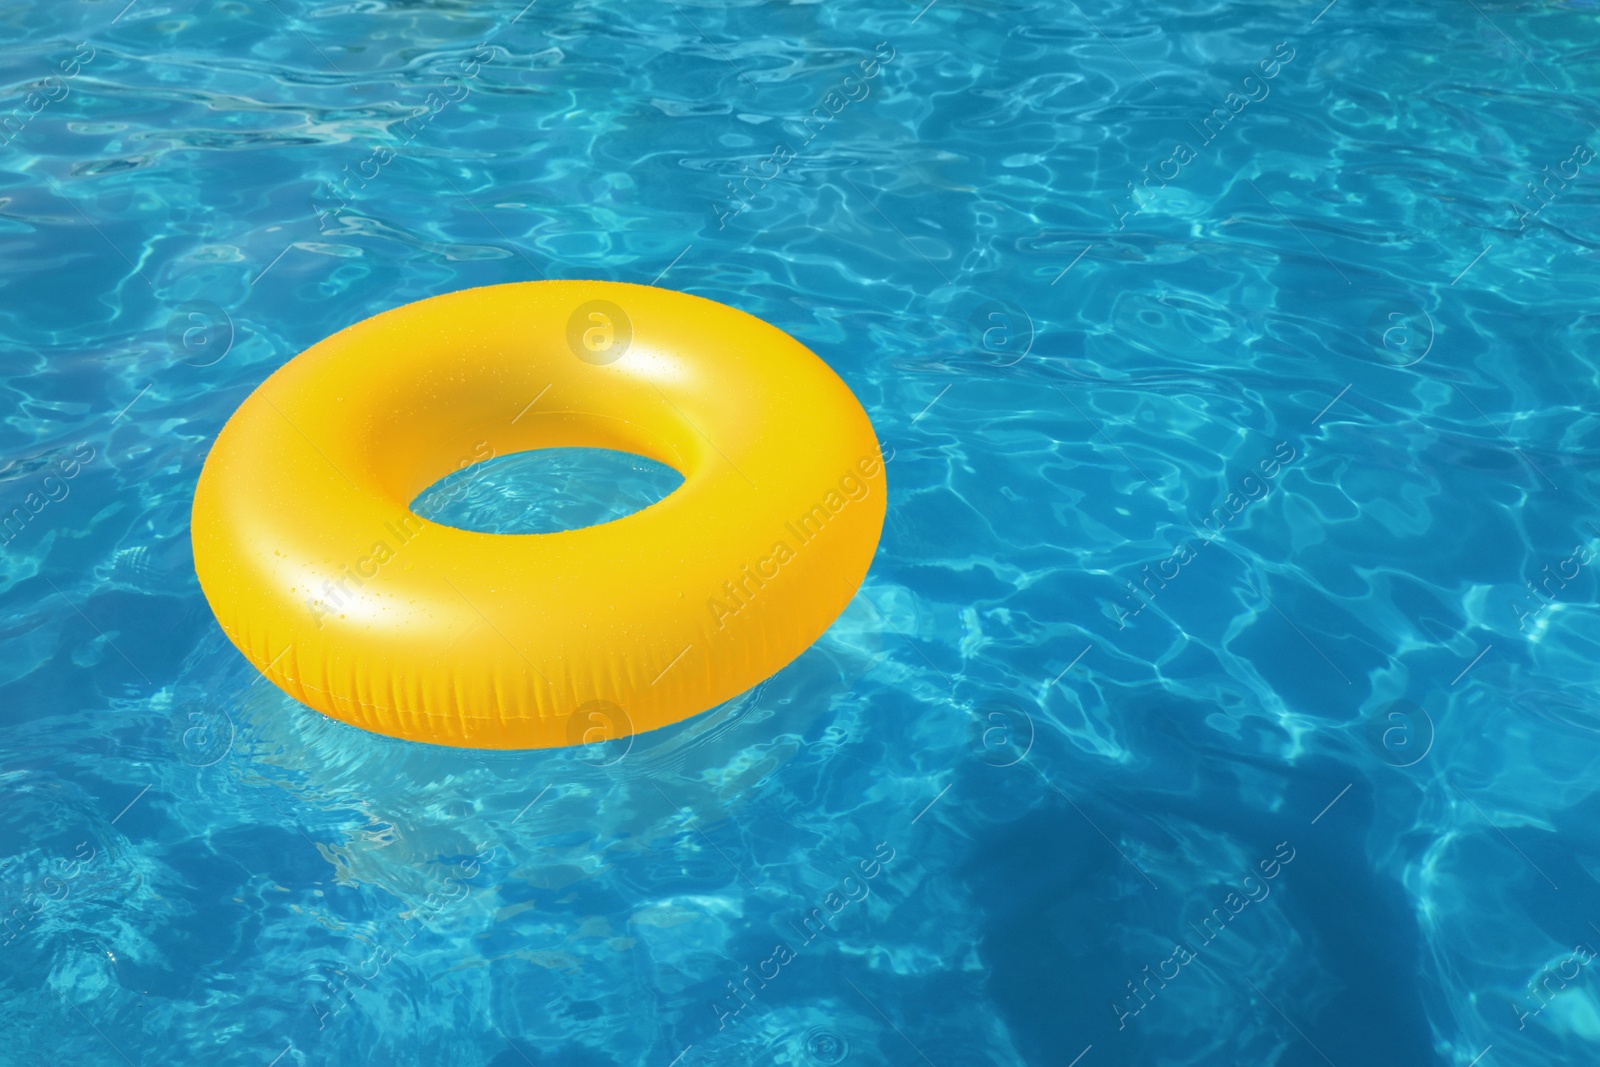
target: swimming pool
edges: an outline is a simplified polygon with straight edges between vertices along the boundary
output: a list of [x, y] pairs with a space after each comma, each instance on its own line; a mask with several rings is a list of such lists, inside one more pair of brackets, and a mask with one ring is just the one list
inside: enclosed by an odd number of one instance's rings
[[[0, 1062], [505, 1065], [894, 1064], [1541, 1065], [1582, 1061], [1600, 1038], [1600, 862], [1592, 784], [1600, 779], [1594, 446], [1600, 318], [1595, 312], [1597, 15], [1580, 3], [895, 3], [177, 3], [113, 0], [7, 9], [0, 130], [4, 646], [0, 646]], [[770, 681], [716, 711], [629, 741], [533, 753], [459, 752], [368, 736], [298, 706], [253, 672], [218, 630], [193, 576], [187, 517], [201, 463], [226, 417], [274, 368], [326, 335], [387, 308], [449, 290], [532, 278], [601, 278], [678, 288], [752, 312], [802, 341], [850, 383], [883, 439], [890, 498], [883, 542], [860, 595], [817, 645]], [[435, 486], [416, 509], [481, 529], [538, 530], [601, 521], [660, 499], [677, 477], [643, 460], [565, 452], [494, 459]]]

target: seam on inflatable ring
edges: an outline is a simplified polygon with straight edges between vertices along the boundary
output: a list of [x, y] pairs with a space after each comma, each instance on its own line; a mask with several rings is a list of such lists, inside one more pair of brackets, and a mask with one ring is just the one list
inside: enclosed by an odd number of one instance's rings
[[281, 654], [266, 666], [259, 665], [253, 657], [246, 657], [256, 669], [270, 680], [275, 676], [299, 688], [324, 696], [331, 700], [353, 703], [362, 708], [369, 708], [393, 714], [412, 714], [398, 709], [379, 704], [366, 702], [358, 698], [342, 697], [329, 690], [318, 687], [303, 679], [297, 678], [274, 666]]
[[350, 704], [361, 710], [369, 709], [404, 718], [410, 718], [430, 722], [453, 724], [460, 728], [461, 736], [465, 736], [467, 724], [464, 719], [440, 713], [430, 713], [424, 710], [409, 710], [366, 701], [356, 697], [346, 697], [312, 684], [304, 679], [297, 679], [277, 668], [270, 669], [258, 665], [253, 657], [246, 657], [269, 680], [275, 675], [300, 688], [320, 695], [334, 702]]

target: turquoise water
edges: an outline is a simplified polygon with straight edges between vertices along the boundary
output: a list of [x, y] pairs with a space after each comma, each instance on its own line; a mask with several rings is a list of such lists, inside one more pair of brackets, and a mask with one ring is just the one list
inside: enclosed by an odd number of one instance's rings
[[[1541, 1065], [1592, 1062], [1600, 1035], [1600, 905], [1596, 434], [1600, 30], [1594, 5], [1574, 3], [900, 3], [178, 3], [111, 0], [0, 7], [0, 464], [0, 893], [0, 1063], [695, 1066], [705, 1064]], [[362, 734], [307, 711], [261, 680], [221, 635], [194, 581], [187, 518], [201, 462], [228, 414], [274, 369], [325, 335], [391, 306], [463, 287], [545, 277], [657, 282], [756, 313], [817, 351], [861, 397], [891, 457], [885, 538], [861, 594], [813, 649], [757, 690], [688, 723], [596, 748], [505, 755], [436, 749]], [[578, 526], [648, 504], [675, 484], [648, 464], [564, 454], [500, 460], [420, 509], [480, 530]]]

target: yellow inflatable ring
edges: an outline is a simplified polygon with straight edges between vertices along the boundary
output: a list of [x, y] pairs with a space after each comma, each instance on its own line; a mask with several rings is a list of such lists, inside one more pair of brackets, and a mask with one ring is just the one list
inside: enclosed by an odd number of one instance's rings
[[[367, 319], [317, 344], [271, 375], [230, 417], [207, 458], [195, 490], [192, 529], [195, 566], [203, 591], [226, 634], [254, 666], [292, 697], [338, 720], [381, 734], [439, 744], [483, 748], [538, 748], [591, 742], [675, 723], [739, 694], [781, 669], [820, 636], [854, 596], [876, 550], [887, 505], [884, 468], [871, 423], [850, 390], [822, 361], [785, 333], [738, 310], [690, 295], [643, 286], [591, 281], [550, 281], [491, 286], [425, 299]], [[646, 456], [678, 470], [685, 482], [660, 502], [613, 522], [551, 534], [497, 535], [442, 526], [413, 515], [409, 503], [441, 477], [491, 456], [562, 445], [605, 448]]]

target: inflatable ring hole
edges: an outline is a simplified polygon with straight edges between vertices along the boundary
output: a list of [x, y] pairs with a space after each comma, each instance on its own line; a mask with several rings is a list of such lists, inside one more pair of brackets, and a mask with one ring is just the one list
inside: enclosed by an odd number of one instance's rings
[[497, 534], [541, 534], [575, 530], [614, 521], [658, 503], [682, 485], [685, 478], [673, 468], [633, 453], [593, 447], [552, 447], [492, 457], [449, 474], [424, 490], [410, 505], [414, 513], [429, 521], [463, 530]]

